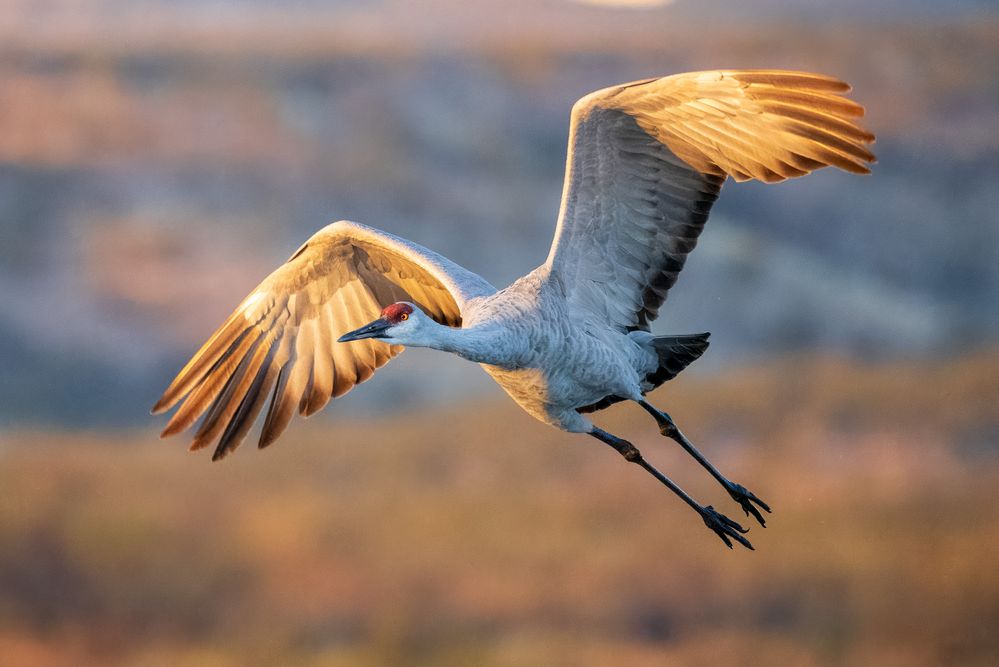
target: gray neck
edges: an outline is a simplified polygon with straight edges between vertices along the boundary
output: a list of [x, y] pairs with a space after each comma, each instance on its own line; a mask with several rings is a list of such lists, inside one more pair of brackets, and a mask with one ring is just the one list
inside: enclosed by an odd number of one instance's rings
[[506, 339], [499, 328], [484, 326], [478, 326], [467, 328], [454, 328], [435, 324], [432, 337], [416, 345], [452, 353], [473, 362], [504, 366], [511, 364], [511, 350], [507, 350]]

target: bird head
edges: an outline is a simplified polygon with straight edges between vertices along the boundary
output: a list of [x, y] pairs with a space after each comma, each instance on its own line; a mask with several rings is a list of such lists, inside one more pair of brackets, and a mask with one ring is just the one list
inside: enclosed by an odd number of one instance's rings
[[382, 310], [379, 318], [353, 331], [343, 334], [337, 341], [341, 343], [371, 338], [382, 340], [389, 343], [400, 344], [406, 344], [415, 339], [428, 317], [412, 303], [403, 301], [391, 304]]

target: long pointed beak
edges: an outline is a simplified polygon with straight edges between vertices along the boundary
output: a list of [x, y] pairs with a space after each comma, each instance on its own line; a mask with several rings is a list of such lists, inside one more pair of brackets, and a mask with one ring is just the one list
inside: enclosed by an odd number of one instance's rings
[[370, 338], [378, 337], [387, 329], [392, 325], [386, 318], [380, 318], [372, 322], [353, 331], [346, 333], [339, 338], [338, 342], [342, 343]]

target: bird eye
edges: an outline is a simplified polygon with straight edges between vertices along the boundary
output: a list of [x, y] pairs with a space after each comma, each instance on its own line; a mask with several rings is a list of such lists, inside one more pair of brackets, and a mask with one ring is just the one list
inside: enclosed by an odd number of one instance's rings
[[407, 313], [402, 313], [400, 317], [401, 320], [403, 321], [408, 320], [409, 316]]

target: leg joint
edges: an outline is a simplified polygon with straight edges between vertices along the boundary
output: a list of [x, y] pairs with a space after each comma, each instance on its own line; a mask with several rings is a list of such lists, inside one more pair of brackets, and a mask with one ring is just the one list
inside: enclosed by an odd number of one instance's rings
[[598, 428], [596, 428], [589, 434], [612, 447], [628, 461], [633, 462], [638, 462], [642, 460], [641, 452], [631, 443], [626, 440], [617, 437]]
[[630, 462], [638, 462], [642, 457], [640, 451], [634, 445], [629, 442], [625, 441], [618, 450], [625, 459]]

